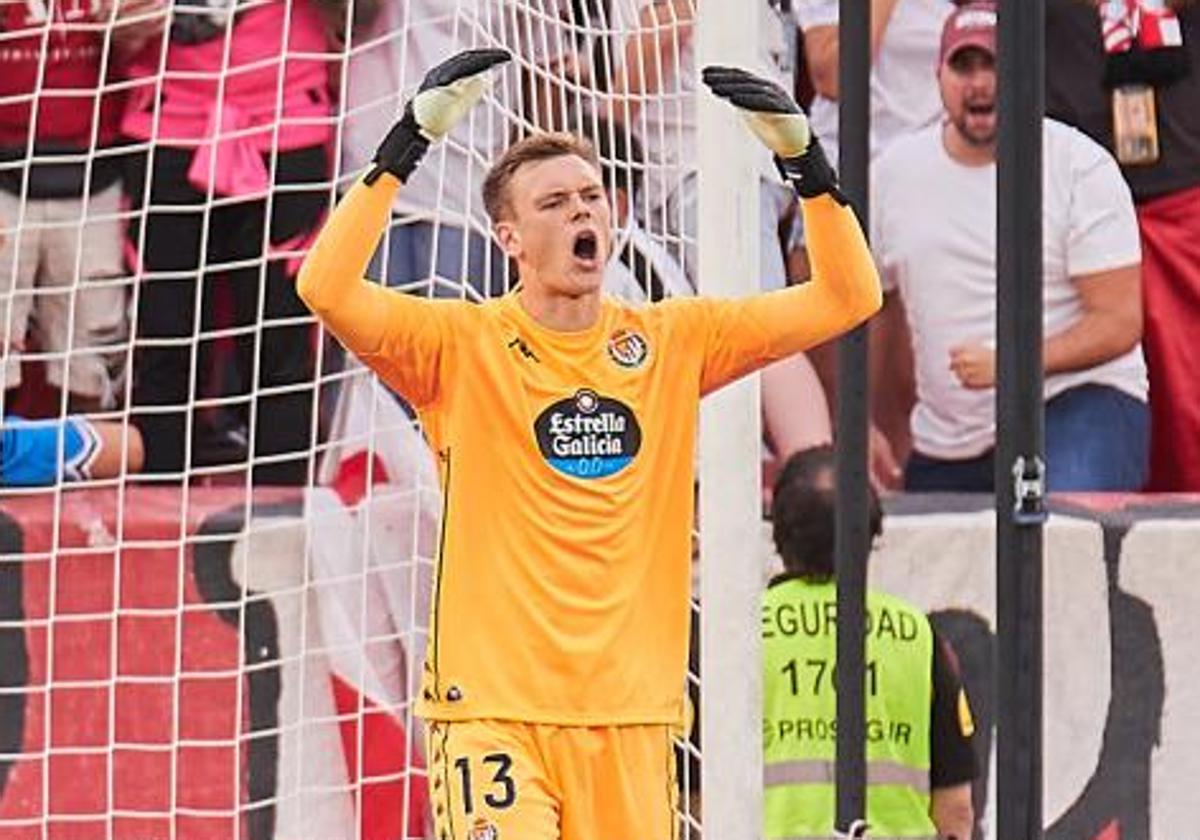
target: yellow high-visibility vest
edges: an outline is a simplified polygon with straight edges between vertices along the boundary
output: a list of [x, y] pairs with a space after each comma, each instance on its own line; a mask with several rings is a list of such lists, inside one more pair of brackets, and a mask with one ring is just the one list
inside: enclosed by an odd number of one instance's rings
[[[824, 838], [833, 836], [836, 805], [834, 783], [836, 747], [836, 592], [834, 584], [787, 580], [768, 588], [762, 603], [762, 631], [764, 658], [764, 831], [767, 838]], [[867, 820], [872, 837], [934, 837], [937, 831], [929, 815], [930, 722], [931, 718], [933, 635], [926, 615], [899, 598], [869, 591], [867, 598], [866, 698]]]

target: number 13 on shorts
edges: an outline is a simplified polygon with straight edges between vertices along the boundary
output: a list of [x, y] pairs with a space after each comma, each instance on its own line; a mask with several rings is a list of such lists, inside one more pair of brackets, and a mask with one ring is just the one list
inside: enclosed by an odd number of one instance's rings
[[674, 762], [668, 725], [569, 727], [486, 720], [458, 722], [431, 721], [428, 728], [429, 787], [437, 840], [593, 840], [597, 838], [671, 840], [676, 836]]
[[[498, 789], [483, 794], [482, 801], [489, 808], [499, 810], [511, 807], [516, 801], [516, 784], [510, 772], [514, 761], [508, 753], [493, 753], [482, 756], [483, 765], [495, 765], [495, 769], [491, 776], [489, 787]], [[454, 767], [457, 772], [464, 813], [469, 816], [475, 809], [475, 789], [472, 779], [471, 757], [461, 756], [454, 759]]]
[[527, 744], [522, 744], [520, 724], [470, 721], [466, 722], [431, 722], [428, 729], [429, 789], [437, 840], [497, 840], [522, 837], [551, 840], [558, 836], [556, 807], [539, 769], [530, 758]]

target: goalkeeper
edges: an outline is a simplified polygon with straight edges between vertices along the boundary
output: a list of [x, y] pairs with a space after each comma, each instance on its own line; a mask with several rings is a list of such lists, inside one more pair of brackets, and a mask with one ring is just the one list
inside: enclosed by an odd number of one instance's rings
[[508, 59], [506, 51], [474, 49], [431, 70], [376, 154], [373, 168], [349, 191], [322, 231], [299, 275], [299, 294], [331, 332], [416, 408], [439, 461], [445, 504], [428, 652], [418, 710], [427, 720], [430, 787], [438, 836], [581, 840], [633, 836], [662, 840], [674, 836], [672, 739], [684, 712], [694, 443], [699, 397], [769, 363], [832, 338], [867, 319], [881, 304], [880, 286], [864, 238], [802, 113], [780, 88], [737, 69], [708, 67], [703, 78], [713, 92], [739, 107], [802, 199], [814, 270], [810, 283], [741, 300], [675, 299], [635, 309], [600, 293], [612, 239], [609, 205], [592, 148], [572, 135], [544, 134], [518, 141], [497, 160], [482, 186], [496, 241], [518, 267], [520, 284], [511, 294], [481, 303], [416, 298], [362, 279], [399, 189], [430, 144], [444, 135], [482, 93], [489, 68]]

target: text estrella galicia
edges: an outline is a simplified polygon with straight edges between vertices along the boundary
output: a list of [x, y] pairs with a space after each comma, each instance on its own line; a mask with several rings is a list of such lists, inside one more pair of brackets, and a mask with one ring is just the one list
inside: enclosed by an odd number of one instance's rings
[[542, 411], [534, 422], [534, 432], [542, 455], [555, 470], [571, 477], [589, 479], [603, 478], [624, 470], [640, 450], [642, 433], [636, 417], [630, 408], [618, 400], [603, 396], [590, 389], [580, 389], [571, 397], [557, 401]]

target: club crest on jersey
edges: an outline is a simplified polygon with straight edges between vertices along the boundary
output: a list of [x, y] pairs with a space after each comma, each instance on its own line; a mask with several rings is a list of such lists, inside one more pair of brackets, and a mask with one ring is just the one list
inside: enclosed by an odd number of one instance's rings
[[580, 389], [571, 397], [555, 402], [542, 411], [535, 421], [534, 430], [539, 449], [549, 465], [559, 472], [575, 478], [596, 479], [613, 475], [628, 466], [640, 449], [642, 434], [636, 417], [631, 409], [620, 401], [601, 395], [590, 389]]
[[477, 818], [474, 822], [468, 834], [468, 840], [498, 840], [499, 834], [497, 827], [493, 823], [481, 818]]
[[610, 337], [607, 346], [609, 356], [619, 366], [632, 369], [643, 365], [648, 356], [649, 346], [647, 339], [637, 331], [622, 328], [613, 333]]

